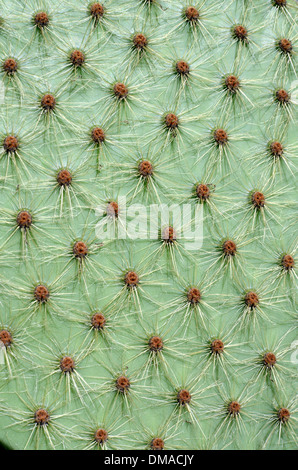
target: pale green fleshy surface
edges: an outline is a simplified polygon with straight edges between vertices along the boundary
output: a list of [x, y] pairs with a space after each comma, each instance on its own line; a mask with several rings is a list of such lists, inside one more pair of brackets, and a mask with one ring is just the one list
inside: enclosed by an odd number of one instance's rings
[[[293, 120], [288, 123], [282, 112], [275, 116], [275, 105], [268, 106], [275, 86], [294, 89], [292, 96], [295, 102], [295, 76], [292, 70], [280, 71], [273, 80], [274, 70], [267, 71], [275, 56], [275, 50], [267, 58], [263, 49], [275, 31], [287, 32], [297, 13], [294, 2], [288, 4], [291, 17], [280, 14], [273, 18], [271, 3], [257, 1], [247, 7], [240, 2], [231, 2], [223, 7], [222, 2], [205, 2], [204, 9], [211, 12], [211, 21], [206, 19], [205, 41], [200, 36], [198, 44], [183, 30], [168, 34], [179, 21], [179, 11], [185, 4], [174, 0], [166, 2], [149, 19], [137, 2], [109, 2], [115, 13], [115, 21], [111, 27], [114, 36], [102, 31], [89, 35], [86, 48], [95, 60], [96, 74], [64, 84], [60, 104], [68, 120], [62, 128], [51, 128], [52, 136], [44, 136], [42, 121], [36, 129], [37, 113], [31, 106], [43, 92], [62, 89], [63, 50], [67, 52], [70, 44], [79, 48], [87, 30], [83, 2], [54, 3], [53, 18], [66, 18], [57, 27], [55, 41], [46, 48], [35, 38], [31, 44], [30, 11], [47, 9], [47, 2], [30, 2], [23, 8], [16, 2], [0, 2], [12, 30], [0, 42], [1, 60], [8, 55], [14, 56], [24, 48], [24, 95], [21, 99], [6, 86], [4, 102], [1, 106], [1, 136], [21, 128], [21, 135], [33, 135], [24, 152], [26, 160], [18, 175], [12, 166], [6, 168], [7, 154], [1, 157], [1, 324], [16, 332], [16, 357], [10, 376], [6, 364], [0, 366], [0, 440], [13, 448], [51, 448], [50, 441], [31, 433], [33, 423], [22, 421], [30, 398], [29, 417], [39, 407], [50, 407], [52, 415], [63, 415], [48, 430], [55, 448], [86, 448], [92, 441], [86, 437], [90, 426], [111, 426], [108, 448], [123, 449], [146, 448], [153, 437], [163, 436], [168, 449], [240, 449], [292, 449], [296, 447], [295, 382], [296, 375], [294, 277], [278, 284], [276, 275], [266, 269], [273, 267], [281, 254], [295, 251], [295, 133], [295, 106], [292, 102]], [[126, 177], [123, 168], [142, 156], [160, 163], [160, 176], [165, 179], [158, 193], [162, 202], [186, 202], [191, 195], [192, 185], [204, 177], [210, 156], [204, 146], [210, 127], [228, 127], [235, 138], [231, 167], [215, 165], [215, 173], [208, 176], [218, 195], [218, 208], [228, 215], [214, 211], [214, 219], [205, 211], [203, 248], [193, 251], [175, 251], [178, 278], [166, 253], [159, 257], [150, 255], [161, 243], [153, 240], [113, 242], [89, 257], [92, 263], [78, 284], [76, 276], [78, 263], [67, 256], [72, 243], [85, 232], [87, 242], [97, 243], [94, 227], [98, 219], [95, 208], [120, 195], [131, 195], [136, 182]], [[255, 29], [253, 55], [241, 54], [241, 78], [253, 81], [253, 86], [243, 84], [243, 91], [249, 99], [246, 110], [240, 104], [234, 111], [220, 113], [212, 87], [218, 83], [220, 74], [233, 70], [235, 46], [228, 51], [229, 36], [223, 29], [235, 19], [239, 24], [244, 17], [250, 28]], [[136, 95], [139, 99], [125, 117], [118, 112], [109, 120], [111, 143], [101, 159], [102, 170], [97, 173], [97, 157], [84, 144], [85, 133], [92, 125], [101, 122], [108, 108], [105, 77], [108, 82], [127, 80], [128, 86], [138, 85]], [[190, 119], [179, 150], [175, 144], [164, 146], [159, 125], [162, 112], [175, 111], [178, 101], [174, 81], [169, 71], [176, 56], [198, 64], [195, 72], [204, 78], [193, 82], [192, 93], [181, 95], [178, 110]], [[119, 279], [128, 268], [149, 276], [141, 279], [140, 306], [126, 301], [119, 307], [114, 302], [108, 311], [111, 327], [111, 339], [106, 343], [88, 331], [88, 319], [93, 311], [103, 309], [122, 287]], [[257, 166], [260, 160], [257, 151], [285, 125], [290, 164], [269, 183], [268, 164]], [[141, 30], [144, 19], [157, 55], [151, 65], [140, 64], [126, 76], [124, 60], [128, 50], [125, 41], [134, 30]], [[213, 282], [205, 297], [205, 331], [202, 319], [182, 326], [187, 310], [170, 304], [187, 286], [200, 282], [205, 277], [205, 284]], [[75, 389], [71, 391], [71, 401], [64, 394], [63, 382], [59, 387], [59, 374], [52, 375], [54, 360], [61, 351], [78, 356], [88, 354], [78, 365], [78, 371], [85, 381], [80, 401]], [[226, 236], [250, 242], [243, 247], [242, 271], [218, 274], [213, 263], [214, 244]], [[59, 218], [58, 189], [52, 192], [55, 170], [67, 165], [76, 170], [81, 181], [72, 217], [66, 200], [62, 214]], [[260, 219], [244, 230], [245, 203], [249, 190], [262, 189], [273, 198], [266, 231]], [[170, 352], [164, 351], [169, 370], [149, 368], [148, 376], [143, 373], [148, 353], [139, 354], [148, 336], [158, 334], [169, 341]], [[259, 322], [254, 327], [251, 319], [240, 330], [237, 306], [244, 288], [259, 290], [262, 310], [256, 313]], [[19, 230], [11, 238], [14, 216], [22, 209], [31, 210], [36, 216], [35, 238], [23, 252]], [[113, 409], [115, 391], [103, 394], [106, 382], [126, 368], [128, 377], [132, 378], [130, 410], [121, 406], [121, 396], [117, 396]], [[207, 339], [219, 337], [227, 344], [225, 365], [206, 369], [206, 355], [192, 353], [202, 349]], [[175, 403], [166, 398], [193, 383], [193, 422], [187, 413], [174, 413]], [[258, 374], [260, 366], [252, 367], [257, 356], [271, 350], [277, 355], [276, 381], [265, 380]], [[51, 300], [46, 318], [42, 309], [32, 314], [32, 292], [36, 281], [50, 285]], [[243, 421], [229, 425], [221, 413], [225, 397], [243, 402]], [[279, 437], [278, 426], [270, 425], [275, 407], [289, 407], [291, 418]], [[142, 203], [139, 194], [128, 203]], [[297, 29], [292, 25], [291, 38], [297, 37]], [[148, 202], [158, 202], [152, 193]], [[152, 136], [157, 136], [156, 142], [149, 142]]]

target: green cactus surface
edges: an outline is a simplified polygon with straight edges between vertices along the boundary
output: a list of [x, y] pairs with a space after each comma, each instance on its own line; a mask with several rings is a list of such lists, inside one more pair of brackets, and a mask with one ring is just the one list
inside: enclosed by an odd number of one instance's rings
[[184, 450], [295, 449], [297, 445], [297, 350], [296, 309], [296, 185], [298, 72], [297, 0], [199, 0], [105, 0], [101, 3], [82, 0], [0, 0], [0, 442], [12, 449]]

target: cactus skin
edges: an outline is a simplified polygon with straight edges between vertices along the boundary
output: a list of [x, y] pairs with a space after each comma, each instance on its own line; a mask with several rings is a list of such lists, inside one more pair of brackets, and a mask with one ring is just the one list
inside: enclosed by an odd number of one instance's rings
[[[295, 326], [295, 270], [297, 266], [294, 207], [295, 199], [295, 156], [298, 147], [295, 139], [297, 79], [297, 2], [227, 2], [207, 0], [204, 5], [175, 0], [103, 2], [104, 9], [90, 10], [94, 2], [71, 0], [65, 2], [1, 0], [0, 35], [1, 85], [0, 168], [0, 441], [14, 449], [294, 449], [297, 445], [297, 403], [294, 381], [297, 370]], [[155, 240], [101, 240], [96, 237], [96, 223], [120, 228], [123, 215], [120, 196], [126, 196], [128, 206], [137, 203], [189, 204], [204, 211], [204, 240], [202, 248], [192, 251], [185, 246], [180, 227], [162, 227]], [[277, 50], [274, 38], [286, 34], [288, 52]]]

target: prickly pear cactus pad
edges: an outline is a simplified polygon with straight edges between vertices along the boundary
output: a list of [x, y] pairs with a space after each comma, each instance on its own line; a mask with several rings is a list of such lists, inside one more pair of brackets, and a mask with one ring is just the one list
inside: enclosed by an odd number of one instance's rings
[[13, 449], [150, 449], [293, 449], [297, 447], [297, 400], [295, 382], [298, 364], [295, 296], [297, 263], [295, 226], [298, 80], [297, 73], [297, 2], [293, 0], [199, 0], [106, 0], [99, 2], [80, 0], [0, 0], [0, 442]]

